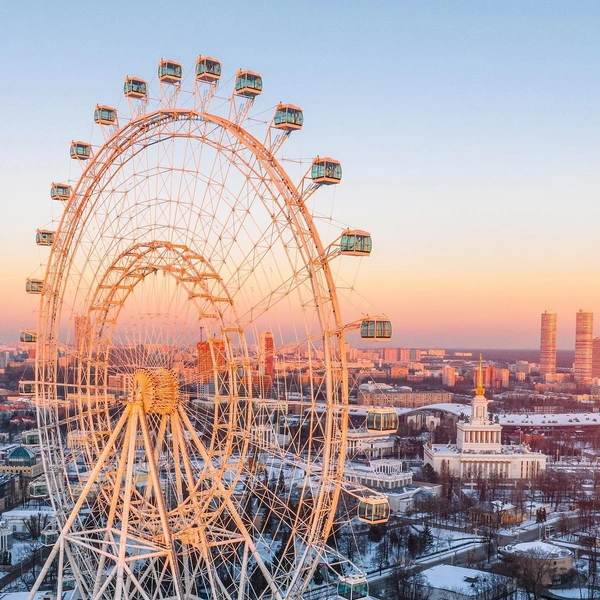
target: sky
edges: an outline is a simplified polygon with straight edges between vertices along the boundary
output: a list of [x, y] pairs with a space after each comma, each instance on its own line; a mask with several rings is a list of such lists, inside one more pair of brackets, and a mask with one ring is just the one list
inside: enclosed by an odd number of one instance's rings
[[0, 233], [0, 344], [15, 340], [21, 327], [36, 328], [37, 299], [24, 293], [25, 278], [42, 276], [48, 249], [34, 246], [35, 229], [55, 224], [61, 209], [49, 199], [49, 183], [77, 177], [68, 155], [69, 141], [92, 136], [92, 111], [97, 102], [123, 108], [122, 83], [124, 75], [153, 76], [159, 58], [173, 58], [191, 69], [198, 54], [217, 57], [231, 76], [239, 66], [260, 72], [265, 83], [257, 110], [269, 109], [282, 100], [302, 106], [306, 122], [299, 138], [302, 156], [328, 155], [340, 159], [345, 170], [341, 186], [324, 192], [320, 210], [373, 235], [373, 255], [357, 262], [356, 288], [369, 299], [368, 311], [387, 314], [394, 324], [393, 346], [507, 348], [539, 347], [540, 314], [546, 309], [558, 312], [558, 346], [565, 349], [574, 347], [575, 312], [584, 307], [597, 313], [596, 335], [600, 335], [600, 205], [597, 200], [600, 181], [600, 3], [593, 1], [406, 1], [208, 2], [44, 2], [0, 2], [0, 53], [3, 59], [2, 125], [0, 129], [0, 183], [3, 197]]

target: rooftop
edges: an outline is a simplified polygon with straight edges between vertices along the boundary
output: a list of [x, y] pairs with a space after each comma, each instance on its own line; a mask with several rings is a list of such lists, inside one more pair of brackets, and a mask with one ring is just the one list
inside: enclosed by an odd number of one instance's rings
[[501, 447], [501, 450], [475, 450], [470, 449], [461, 451], [455, 444], [432, 444], [431, 447], [436, 454], [453, 456], [454, 455], [463, 455], [467, 454], [474, 457], [480, 456], [484, 457], [492, 455], [498, 456], [507, 455], [513, 456], [516, 455], [540, 454], [531, 450], [525, 445], [506, 445]]
[[503, 551], [507, 553], [530, 554], [536, 555], [541, 558], [545, 557], [552, 558], [567, 558], [573, 556], [573, 554], [570, 550], [542, 541], [533, 541], [531, 542], [523, 542], [515, 544], [510, 544], [504, 547]]
[[432, 588], [443, 590], [447, 590], [452, 592], [469, 596], [479, 596], [483, 588], [491, 587], [499, 582], [507, 584], [512, 582], [511, 578], [498, 575], [492, 575], [484, 571], [449, 565], [437, 565], [422, 572], [422, 574]]

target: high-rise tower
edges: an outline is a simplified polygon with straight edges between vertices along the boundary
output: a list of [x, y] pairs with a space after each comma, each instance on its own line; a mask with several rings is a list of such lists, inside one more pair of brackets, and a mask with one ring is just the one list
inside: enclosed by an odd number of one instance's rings
[[553, 311], [545, 311], [541, 316], [541, 331], [540, 354], [540, 373], [543, 375], [550, 374], [554, 374], [556, 370], [556, 344], [557, 322], [557, 313]]
[[258, 360], [259, 374], [272, 377], [274, 372], [274, 338], [272, 332], [259, 332], [259, 353]]
[[592, 344], [592, 378], [600, 378], [600, 337], [594, 337]]
[[575, 348], [574, 377], [575, 382], [586, 384], [590, 382], [592, 370], [592, 351], [593, 329], [593, 313], [591, 310], [581, 309], [576, 315], [576, 331]]

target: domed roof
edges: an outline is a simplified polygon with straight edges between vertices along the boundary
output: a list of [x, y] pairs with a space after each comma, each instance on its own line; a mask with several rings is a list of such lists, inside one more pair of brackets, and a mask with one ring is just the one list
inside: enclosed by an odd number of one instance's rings
[[36, 461], [36, 457], [34, 453], [28, 448], [20, 446], [13, 450], [7, 455], [6, 462], [8, 466], [31, 466], [35, 465]]

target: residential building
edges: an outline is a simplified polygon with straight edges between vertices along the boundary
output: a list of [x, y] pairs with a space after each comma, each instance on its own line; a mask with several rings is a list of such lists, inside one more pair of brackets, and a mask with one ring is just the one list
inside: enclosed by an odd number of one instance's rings
[[554, 374], [556, 370], [556, 346], [557, 324], [557, 313], [553, 311], [545, 311], [541, 316], [541, 330], [540, 353], [540, 374], [545, 375]]
[[454, 367], [448, 365], [442, 366], [442, 382], [444, 386], [450, 387], [455, 386], [456, 380], [456, 371]]
[[592, 341], [592, 378], [600, 378], [600, 337], [594, 337]]
[[574, 381], [585, 385], [590, 383], [592, 376], [592, 359], [593, 337], [593, 311], [582, 308], [576, 315], [575, 361], [573, 366], [574, 374]]
[[428, 598], [428, 600], [478, 600], [483, 598], [487, 600], [514, 600], [517, 596], [516, 583], [513, 578], [473, 569], [450, 565], [436, 565], [421, 572], [421, 577], [408, 584], [417, 588], [409, 596], [415, 598]]
[[359, 385], [358, 398], [358, 403], [370, 406], [375, 406], [382, 407], [387, 406], [409, 408], [416, 408], [432, 404], [449, 403], [453, 400], [451, 392], [437, 391], [408, 391], [383, 384], [376, 385], [368, 383]]

